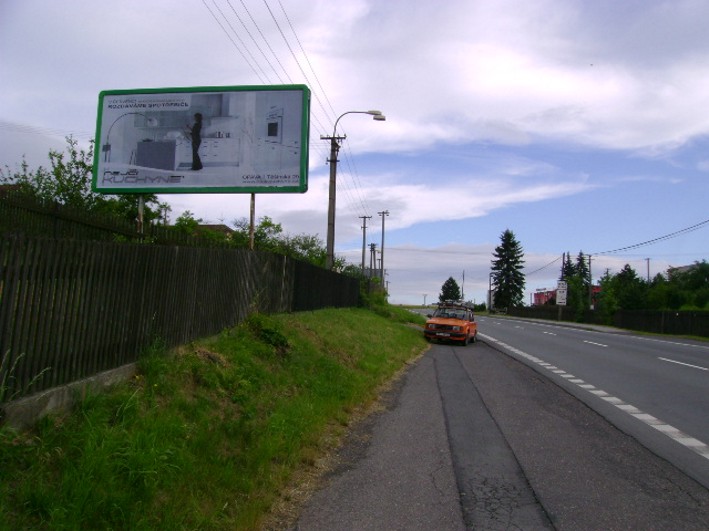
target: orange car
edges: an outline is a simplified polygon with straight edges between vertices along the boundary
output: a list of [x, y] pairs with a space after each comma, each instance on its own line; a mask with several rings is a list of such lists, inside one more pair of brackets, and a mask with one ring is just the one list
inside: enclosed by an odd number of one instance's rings
[[442, 341], [452, 341], [459, 342], [464, 346], [477, 340], [477, 326], [472, 309], [464, 303], [448, 302], [443, 303], [439, 303], [438, 307], [433, 314], [429, 314], [424, 329], [424, 337], [429, 341], [435, 340]]

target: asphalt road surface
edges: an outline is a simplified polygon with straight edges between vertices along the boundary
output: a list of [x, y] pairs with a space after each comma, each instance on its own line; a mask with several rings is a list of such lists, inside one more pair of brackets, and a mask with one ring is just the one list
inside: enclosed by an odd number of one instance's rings
[[552, 380], [660, 456], [666, 459], [709, 489], [709, 392], [709, 343], [668, 336], [651, 336], [602, 327], [514, 319], [482, 317], [481, 321], [482, 335], [489, 344], [528, 365]]
[[435, 345], [412, 367], [384, 399], [385, 410], [367, 419], [354, 429], [339, 456], [339, 464], [325, 479], [323, 486], [304, 507], [293, 530], [384, 530], [533, 529], [587, 530], [640, 529], [709, 530], [709, 490], [617, 428], [549, 378], [481, 341], [467, 347]]

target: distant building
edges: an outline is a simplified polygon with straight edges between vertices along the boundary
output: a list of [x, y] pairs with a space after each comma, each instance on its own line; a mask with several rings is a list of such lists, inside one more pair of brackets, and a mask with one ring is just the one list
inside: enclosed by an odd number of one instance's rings
[[546, 288], [539, 288], [533, 295], [533, 299], [532, 306], [540, 306], [548, 304], [553, 300], [555, 303], [556, 297], [556, 290], [550, 290]]
[[198, 229], [204, 229], [225, 234], [227, 237], [231, 236], [235, 231], [226, 225], [222, 224], [201, 224]]
[[[551, 290], [546, 288], [539, 288], [533, 295], [533, 299], [532, 306], [539, 306], [551, 304], [556, 304], [556, 289]], [[595, 303], [601, 290], [600, 285], [594, 285], [592, 288], [592, 299]]]
[[696, 263], [691, 265], [682, 266], [674, 267], [669, 267], [667, 271], [668, 278], [672, 278], [676, 274], [688, 273], [696, 268]]

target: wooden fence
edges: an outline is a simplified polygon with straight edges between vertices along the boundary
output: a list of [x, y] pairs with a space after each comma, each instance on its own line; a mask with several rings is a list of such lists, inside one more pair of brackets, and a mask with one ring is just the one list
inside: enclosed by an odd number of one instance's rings
[[513, 316], [551, 320], [558, 320], [570, 322], [576, 321], [593, 324], [610, 324], [618, 328], [662, 334], [685, 335], [704, 337], [709, 337], [709, 312], [699, 311], [619, 310], [613, 316], [611, 324], [604, 322], [602, 316], [597, 312], [590, 310], [585, 311], [579, 320], [575, 309], [564, 306], [533, 306], [533, 307], [508, 308], [508, 314]]
[[0, 403], [80, 379], [135, 361], [140, 352], [157, 340], [173, 346], [216, 333], [243, 320], [251, 312], [282, 312], [358, 305], [360, 281], [279, 255], [249, 250], [129, 244], [76, 240], [32, 239], [19, 236], [0, 237]]

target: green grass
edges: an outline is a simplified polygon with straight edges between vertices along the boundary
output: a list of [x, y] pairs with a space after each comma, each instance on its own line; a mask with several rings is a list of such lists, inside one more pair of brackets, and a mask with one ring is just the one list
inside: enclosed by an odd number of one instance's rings
[[401, 324], [419, 318], [396, 309], [376, 312], [359, 309], [340, 309], [272, 316], [254, 315], [243, 324], [218, 335], [167, 353], [156, 347], [141, 360], [137, 376], [107, 393], [84, 398], [70, 415], [44, 418], [31, 432], [21, 433], [0, 427], [0, 529], [258, 529], [284, 489], [325, 451], [334, 431], [344, 431], [354, 411], [376, 399], [378, 389], [426, 347], [419, 329]]

